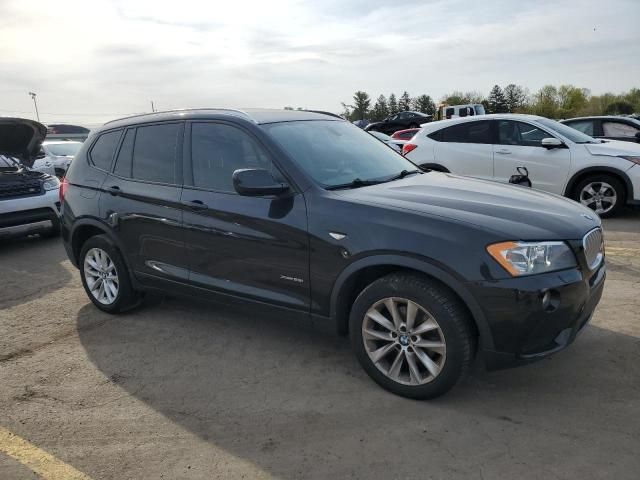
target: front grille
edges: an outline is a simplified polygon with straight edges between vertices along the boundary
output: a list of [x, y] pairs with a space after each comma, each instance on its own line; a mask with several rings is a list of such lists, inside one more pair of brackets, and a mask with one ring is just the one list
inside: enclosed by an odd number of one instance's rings
[[28, 182], [22, 182], [6, 185], [2, 185], [0, 188], [0, 198], [4, 199], [11, 198], [31, 196], [38, 195], [42, 193], [41, 181], [30, 181]]
[[600, 228], [596, 228], [585, 235], [583, 239], [583, 247], [588, 266], [592, 270], [598, 267], [603, 257], [603, 244], [602, 231]]

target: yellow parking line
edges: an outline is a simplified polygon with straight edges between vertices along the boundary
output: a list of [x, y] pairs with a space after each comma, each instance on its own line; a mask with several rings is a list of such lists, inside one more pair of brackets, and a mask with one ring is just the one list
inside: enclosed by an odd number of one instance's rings
[[607, 246], [605, 249], [607, 255], [616, 256], [640, 257], [640, 249], [636, 248], [609, 247]]
[[92, 480], [88, 476], [27, 441], [0, 426], [0, 451], [6, 454], [19, 462], [46, 480]]

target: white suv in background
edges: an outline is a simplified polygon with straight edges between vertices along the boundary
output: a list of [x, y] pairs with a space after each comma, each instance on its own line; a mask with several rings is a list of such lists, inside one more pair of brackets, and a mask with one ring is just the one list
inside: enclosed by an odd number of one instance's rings
[[629, 142], [597, 140], [563, 124], [543, 117], [513, 114], [497, 114], [440, 121], [425, 125], [403, 148], [403, 154], [410, 160], [423, 168], [448, 172], [490, 180], [508, 182], [510, 176], [517, 173], [517, 166], [527, 167], [534, 188], [569, 197], [587, 206], [603, 217], [610, 216], [626, 203], [640, 205], [640, 146]]

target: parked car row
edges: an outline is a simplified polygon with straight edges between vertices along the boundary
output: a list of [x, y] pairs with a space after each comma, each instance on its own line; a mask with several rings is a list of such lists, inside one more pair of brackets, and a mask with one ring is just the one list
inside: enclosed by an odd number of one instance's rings
[[403, 153], [408, 159], [424, 168], [502, 182], [507, 182], [519, 166], [527, 167], [534, 188], [571, 198], [590, 208], [603, 217], [614, 215], [625, 204], [640, 204], [640, 146], [627, 142], [598, 140], [564, 124], [538, 116], [512, 114], [497, 114], [440, 121], [427, 124], [404, 145]]
[[564, 120], [561, 122], [567, 125], [586, 134], [595, 138], [635, 142], [640, 144], [640, 120], [631, 117], [613, 116], [594, 116], [590, 117], [582, 117]]

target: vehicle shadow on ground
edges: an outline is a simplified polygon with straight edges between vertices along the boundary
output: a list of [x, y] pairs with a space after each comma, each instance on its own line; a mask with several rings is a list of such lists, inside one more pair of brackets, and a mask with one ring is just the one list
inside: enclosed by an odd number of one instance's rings
[[[106, 377], [172, 421], [231, 454], [251, 462], [270, 473], [283, 478], [315, 478], [361, 476], [364, 469], [375, 477], [414, 478], [418, 472], [428, 471], [434, 478], [451, 473], [451, 461], [471, 472], [488, 459], [496, 465], [521, 457], [522, 474], [526, 473], [526, 459], [544, 453], [554, 458], [570, 453], [581, 438], [581, 457], [591, 462], [579, 461], [570, 468], [609, 468], [612, 452], [620, 459], [638, 448], [637, 421], [640, 411], [638, 399], [640, 371], [640, 339], [589, 326], [570, 349], [548, 360], [517, 369], [486, 373], [476, 365], [470, 376], [446, 396], [427, 402], [412, 401], [389, 394], [370, 381], [353, 357], [347, 340], [292, 322], [225, 310], [217, 306], [167, 298], [161, 302], [118, 317], [106, 316], [89, 304], [78, 311], [77, 332], [90, 359]], [[598, 442], [589, 441], [597, 432]], [[91, 326], [104, 321], [98, 329]]]
[[33, 236], [0, 241], [0, 282], [2, 286], [0, 290], [0, 309], [8, 308], [22, 304], [32, 299], [66, 287], [71, 278], [71, 273], [61, 264], [68, 259], [60, 238], [45, 239], [35, 235]]

